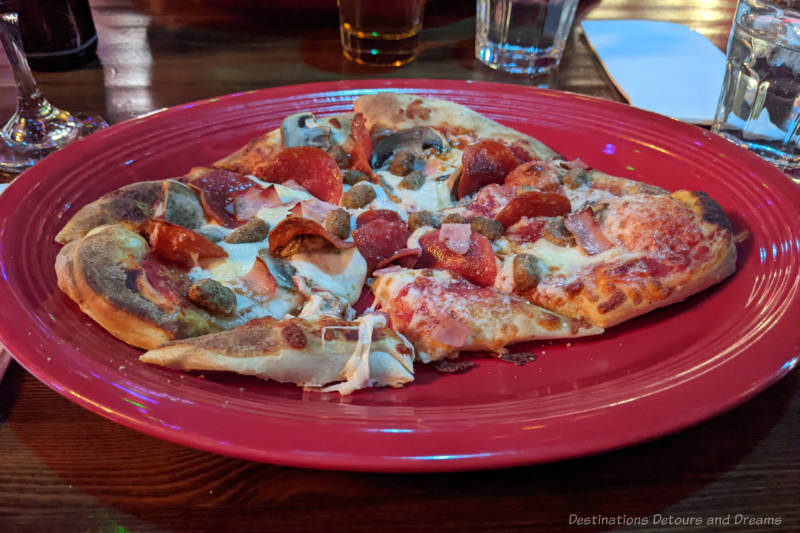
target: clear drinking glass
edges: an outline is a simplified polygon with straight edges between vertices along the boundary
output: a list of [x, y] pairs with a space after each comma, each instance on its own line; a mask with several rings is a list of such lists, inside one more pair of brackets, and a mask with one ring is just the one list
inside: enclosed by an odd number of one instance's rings
[[108, 125], [101, 117], [90, 117], [80, 118], [55, 107], [42, 95], [32, 74], [23, 50], [18, 24], [18, 16], [16, 12], [0, 11], [0, 39], [14, 74], [17, 91], [17, 110], [0, 131], [0, 171], [19, 173], [32, 166], [40, 160], [69, 143]]
[[800, 165], [800, 11], [800, 2], [749, 0], [739, 0], [728, 43], [726, 72], [712, 129], [732, 141], [749, 149], [766, 160], [786, 170], [799, 169]]
[[482, 62], [492, 68], [515, 74], [522, 74], [533, 76], [549, 72], [559, 64], [563, 54], [579, 0], [477, 0], [475, 56]]

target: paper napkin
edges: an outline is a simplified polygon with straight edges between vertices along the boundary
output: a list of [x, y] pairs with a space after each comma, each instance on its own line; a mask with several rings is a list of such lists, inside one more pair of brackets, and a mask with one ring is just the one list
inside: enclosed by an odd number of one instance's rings
[[685, 26], [668, 22], [639, 20], [589, 20], [583, 22], [582, 26], [588, 41], [614, 84], [632, 105], [688, 122], [700, 124], [710, 124], [713, 120], [725, 70], [725, 54], [702, 35]]

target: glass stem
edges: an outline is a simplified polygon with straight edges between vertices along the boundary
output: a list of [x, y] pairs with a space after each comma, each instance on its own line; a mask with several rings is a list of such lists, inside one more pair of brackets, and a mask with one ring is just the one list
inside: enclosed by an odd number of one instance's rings
[[13, 71], [17, 88], [17, 110], [21, 115], [31, 117], [43, 117], [52, 112], [52, 105], [43, 97], [31, 72], [23, 47], [18, 22], [18, 14], [13, 12], [0, 13], [0, 39]]

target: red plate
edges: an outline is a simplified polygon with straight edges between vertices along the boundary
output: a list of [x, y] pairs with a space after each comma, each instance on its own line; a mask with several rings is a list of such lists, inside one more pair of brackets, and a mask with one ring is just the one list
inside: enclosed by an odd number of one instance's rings
[[[69, 399], [105, 417], [147, 434], [193, 447], [254, 460], [307, 467], [384, 471], [439, 471], [510, 466], [572, 457], [632, 444], [683, 428], [734, 406], [776, 381], [796, 365], [800, 344], [800, 190], [779, 172], [754, 156], [701, 129], [623, 105], [575, 95], [500, 84], [420, 80], [367, 80], [275, 88], [188, 104], [111, 127], [58, 152], [21, 176], [0, 198], [0, 299], [3, 303], [0, 338], [28, 371]], [[295, 387], [235, 376], [186, 374], [137, 362], [138, 351], [116, 340], [86, 316], [57, 289], [53, 266], [58, 249], [52, 236], [79, 207], [111, 190], [133, 181], [182, 175], [193, 165], [211, 163], [265, 130], [278, 126], [282, 117], [307, 108], [323, 115], [348, 110], [353, 97], [378, 87], [455, 100], [545, 141], [568, 158], [579, 157], [595, 168], [673, 189], [703, 189], [719, 201], [746, 239], [739, 247], [738, 271], [727, 281], [682, 303], [630, 321], [594, 339], [532, 343], [539, 360], [521, 367], [486, 358], [465, 375], [441, 375], [420, 366], [415, 384], [402, 389], [359, 391], [347, 397], [306, 393]]]

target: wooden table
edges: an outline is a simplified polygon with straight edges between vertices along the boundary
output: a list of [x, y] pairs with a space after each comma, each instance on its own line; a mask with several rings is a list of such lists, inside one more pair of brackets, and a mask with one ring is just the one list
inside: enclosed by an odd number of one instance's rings
[[[181, 447], [134, 432], [75, 406], [13, 364], [0, 385], [0, 531], [120, 532], [125, 531], [365, 530], [624, 531], [699, 531], [688, 521], [730, 517], [731, 523], [716, 530], [800, 531], [800, 395], [797, 370], [744, 405], [675, 435], [610, 453], [552, 464], [497, 471], [433, 475], [381, 475], [305, 470], [247, 462]], [[334, 10], [295, 14], [231, 11], [195, 0], [92, 0], [100, 41], [100, 62], [72, 72], [36, 73], [42, 89], [54, 104], [76, 111], [101, 113], [112, 123], [163, 107], [227, 93], [302, 82], [375, 77], [482, 79], [523, 83], [530, 81], [496, 74], [473, 60], [474, 1], [429, 0], [423, 50], [416, 62], [399, 70], [373, 69], [352, 64], [341, 58]], [[735, 1], [669, 0], [657, 3], [632, 0], [582, 1], [579, 17], [660, 19], [691, 25], [724, 49]], [[548, 82], [554, 88], [621, 100], [577, 31], [571, 40], [560, 74]], [[8, 116], [14, 108], [13, 84], [6, 68], [0, 68], [0, 116]], [[735, 525], [737, 516], [780, 521], [780, 525], [756, 526]], [[635, 519], [648, 526], [623, 525]], [[578, 517], [590, 524], [575, 525]]]

